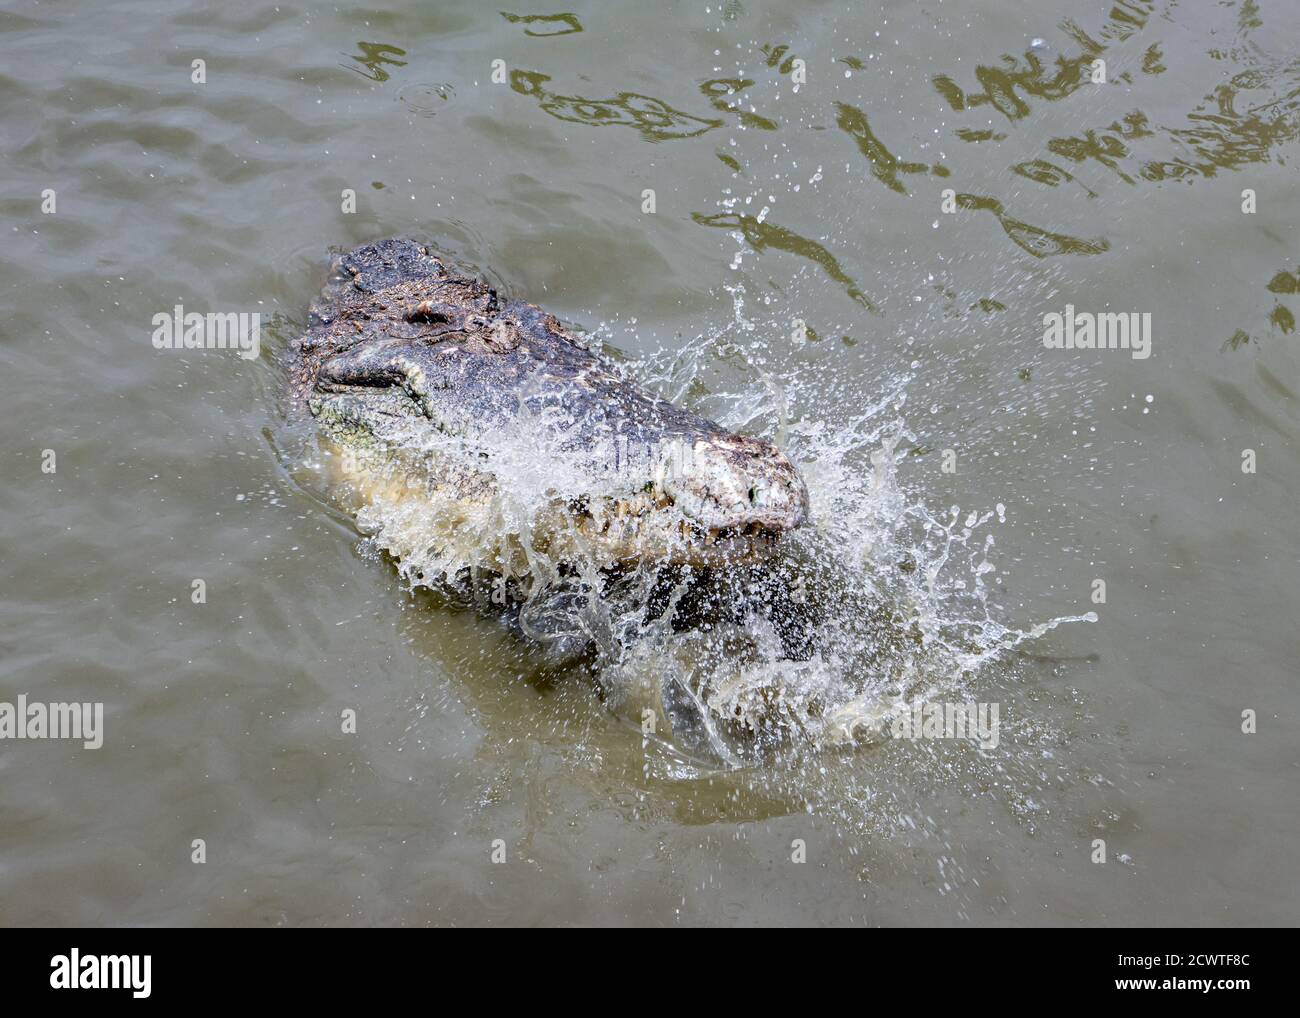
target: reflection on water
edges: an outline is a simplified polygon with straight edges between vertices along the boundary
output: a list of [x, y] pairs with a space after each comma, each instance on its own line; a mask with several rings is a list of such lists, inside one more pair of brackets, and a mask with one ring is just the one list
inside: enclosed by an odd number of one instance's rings
[[932, 168], [923, 163], [902, 161], [895, 157], [871, 131], [866, 115], [861, 110], [846, 103], [836, 103], [837, 115], [837, 125], [854, 139], [861, 153], [871, 162], [871, 174], [892, 190], [901, 194], [908, 194], [907, 189], [898, 178], [899, 173], [924, 173], [929, 169], [936, 177], [948, 177], [949, 170], [938, 163]]
[[[572, 13], [563, 13], [551, 15], [519, 15], [501, 11], [501, 16], [509, 22], [526, 26], [524, 30], [526, 35], [537, 37], [548, 37], [578, 33], [584, 31], [576, 15]], [[556, 25], [553, 30], [536, 30], [533, 25]]]
[[1266, 287], [1271, 292], [1277, 294], [1293, 294], [1300, 293], [1300, 269], [1293, 273], [1283, 270], [1275, 274], [1270, 280]]
[[857, 283], [844, 272], [836, 258], [823, 246], [817, 242], [754, 216], [732, 213], [706, 215], [692, 212], [692, 219], [701, 225], [739, 231], [747, 243], [758, 252], [770, 247], [808, 258], [820, 266], [828, 276], [844, 286], [848, 295], [868, 310], [875, 310], [875, 305], [862, 291]]
[[691, 137], [721, 126], [723, 121], [695, 117], [674, 109], [662, 100], [630, 92], [622, 92], [610, 99], [597, 100], [548, 92], [543, 86], [551, 77], [537, 72], [514, 70], [510, 76], [510, 86], [517, 93], [537, 98], [541, 109], [557, 119], [594, 126], [620, 125], [634, 127], [648, 142]]
[[975, 76], [982, 88], [979, 92], [963, 91], [949, 75], [941, 74], [931, 79], [935, 88], [954, 110], [959, 112], [989, 105], [1013, 122], [1029, 115], [1031, 108], [1021, 94], [1048, 101], [1060, 100], [1091, 84], [1088, 72], [1092, 62], [1106, 52], [1108, 45], [1124, 41], [1145, 25], [1156, 5], [1155, 0], [1118, 0], [1110, 9], [1107, 22], [1094, 39], [1074, 21], [1063, 22], [1061, 29], [1079, 45], [1080, 53], [1073, 57], [1057, 56], [1054, 70], [1049, 70], [1038, 54], [1031, 49], [1021, 58], [1003, 54], [1001, 68], [984, 64], [976, 67]]
[[[1188, 126], [1157, 126], [1140, 110], [1132, 110], [1105, 126], [1046, 140], [1045, 149], [1056, 160], [1040, 157], [1013, 163], [1009, 170], [1018, 176], [1052, 188], [1071, 183], [1090, 199], [1098, 197], [1096, 186], [1081, 179], [1078, 168], [1097, 163], [1128, 184], [1201, 176], [1265, 160], [1276, 146], [1297, 137], [1300, 72], [1294, 62], [1277, 62], [1269, 68], [1238, 73], [1187, 116]], [[991, 107], [1012, 122], [1024, 120], [1034, 110], [1031, 101], [1058, 102], [1094, 85], [1090, 78], [1094, 62], [1147, 26], [1155, 0], [1123, 0], [1111, 7], [1103, 27], [1091, 33], [1070, 20], [1060, 29], [1078, 48], [1072, 56], [1058, 55], [1049, 63], [1036, 44], [1019, 57], [1004, 54], [999, 65], [979, 64], [973, 73], [981, 89], [965, 91], [949, 74], [934, 75], [931, 83], [956, 113]], [[548, 91], [549, 75], [518, 69], [510, 74], [513, 91], [538, 98], [541, 109], [558, 119], [595, 126], [620, 125], [633, 127], [648, 141], [691, 138], [723, 126], [725, 121], [692, 115], [651, 96], [625, 91], [605, 100]], [[839, 99], [830, 104], [836, 123], [868, 161], [871, 176], [896, 194], [909, 195], [906, 175], [951, 176], [950, 166], [899, 157], [876, 135], [865, 108]], [[1028, 223], [1009, 214], [997, 198], [960, 194], [960, 207], [992, 212], [1013, 244], [1035, 257], [1101, 254], [1110, 248], [1105, 237], [1085, 239]], [[696, 216], [697, 224], [737, 228], [758, 249], [768, 246], [796, 252], [815, 261], [865, 308], [874, 306], [823, 245], [746, 216]], [[698, 87], [716, 111], [733, 118], [739, 128], [776, 132], [781, 125], [739, 96], [757, 85], [753, 76], [708, 78]], [[762, 44], [756, 52], [765, 66], [784, 76], [792, 72], [796, 58], [789, 44]], [[1009, 134], [986, 127], [958, 126], [952, 132], [962, 141], [997, 145], [1008, 140]], [[1134, 160], [1134, 146], [1160, 138], [1188, 155]], [[1139, 60], [1141, 73], [1154, 76], [1167, 72], [1162, 46], [1152, 42]], [[567, 32], [582, 30], [573, 15], [502, 15], [513, 23], [565, 23]], [[746, 166], [734, 151], [720, 150], [715, 155], [732, 173], [745, 175]], [[1239, 33], [1259, 26], [1259, 18], [1242, 14]], [[858, 58], [838, 58], [846, 66], [858, 71], [867, 66]], [[1275, 323], [1286, 330], [1289, 314], [1284, 308]], [[1132, 84], [1127, 70], [1115, 74], [1114, 81]], [[1244, 112], [1235, 111], [1244, 93], [1250, 93]]]
[[1086, 72], [1091, 62], [1105, 48], [1092, 43], [1081, 56], [1069, 59], [1058, 58], [1056, 72], [1049, 72], [1038, 55], [1030, 51], [1021, 59], [1004, 55], [1002, 67], [983, 65], [977, 67], [974, 75], [984, 90], [977, 92], [965, 92], [949, 76], [941, 74], [934, 77], [933, 86], [955, 111], [960, 112], [991, 106], [1012, 122], [1030, 115], [1031, 107], [1019, 93], [1048, 101], [1061, 99], [1090, 84]]
[[776, 122], [751, 110], [746, 110], [739, 105], [728, 102], [728, 97], [736, 95], [756, 84], [752, 78], [720, 78], [706, 81], [701, 84], [700, 89], [710, 100], [715, 109], [736, 116], [741, 127], [772, 131], [779, 127]]
[[[1128, 184], [1215, 176], [1217, 172], [1267, 160], [1274, 148], [1300, 135], [1300, 65], [1293, 59], [1262, 61], [1260, 52], [1249, 45], [1249, 32], [1262, 26], [1256, 6], [1248, 2], [1241, 8], [1235, 56], [1258, 67], [1238, 72], [1212, 92], [1186, 116], [1186, 126], [1153, 125], [1146, 113], [1134, 109], [1105, 127], [1087, 129], [1076, 135], [1048, 139], [1046, 147], [1052, 154], [1079, 165], [1094, 161]], [[932, 85], [957, 113], [991, 106], [1012, 122], [1026, 118], [1033, 110], [1028, 100], [1059, 101], [1092, 84], [1089, 74], [1094, 61], [1144, 27], [1156, 5], [1153, 0], [1125, 0], [1112, 7], [1108, 22], [1094, 38], [1071, 21], [1061, 27], [1080, 47], [1077, 56], [1057, 58], [1052, 71], [1032, 49], [1021, 58], [1003, 55], [1001, 67], [981, 63], [974, 72], [982, 91], [964, 91], [948, 74], [935, 75]], [[1077, 179], [1059, 165], [1041, 158], [1014, 164], [1015, 173], [1051, 187]], [[1167, 72], [1163, 50], [1156, 42], [1146, 48], [1140, 62], [1141, 73], [1154, 76]], [[1134, 158], [1134, 144], [1154, 139], [1164, 141], [1179, 154], [1158, 158]], [[1008, 136], [985, 129], [960, 128], [956, 134], [966, 141], [1003, 141]], [[1126, 71], [1115, 75], [1114, 80], [1131, 86], [1131, 75]], [[1212, 49], [1210, 55], [1221, 60], [1226, 54]], [[1096, 192], [1080, 183], [1090, 198]]]
[[1012, 167], [1012, 171], [1031, 180], [1054, 187], [1064, 182], [1076, 182], [1084, 191], [1089, 198], [1096, 198], [1097, 194], [1065, 170], [1045, 160], [1036, 159], [1017, 164]]
[[[1270, 278], [1265, 287], [1268, 292], [1278, 297], [1300, 294], [1300, 267], [1294, 272], [1283, 269], [1278, 271]], [[1271, 327], [1285, 334], [1293, 332], [1296, 327], [1295, 314], [1287, 304], [1275, 299], [1267, 314], [1267, 321]], [[1223, 344], [1223, 350], [1236, 350], [1252, 342], [1252, 337], [1243, 329], [1237, 329]]]
[[959, 128], [955, 132], [960, 139], [974, 143], [985, 141], [1001, 141], [1007, 138], [1007, 134], [997, 132], [991, 129], [984, 130], [967, 128]]
[[790, 74], [794, 68], [795, 55], [791, 54], [787, 56], [790, 52], [790, 47], [784, 44], [778, 45], [769, 44], [761, 46], [760, 51], [766, 57], [766, 65], [771, 68], [777, 68], [781, 74], [786, 75]]
[[993, 198], [960, 193], [955, 196], [958, 206], [968, 209], [989, 211], [993, 213], [1008, 236], [1022, 249], [1039, 258], [1062, 254], [1092, 255], [1102, 253], [1109, 249], [1109, 243], [1103, 238], [1084, 240], [1048, 231], [1013, 218], [1006, 213], [1001, 202]]
[[[1220, 169], [1234, 169], [1269, 158], [1272, 149], [1299, 136], [1300, 84], [1276, 94], [1283, 78], [1297, 76], [1297, 68], [1278, 65], [1269, 73], [1252, 71], [1234, 76], [1230, 82], [1219, 87], [1187, 116], [1188, 127], [1154, 129], [1143, 112], [1134, 110], [1104, 129], [1090, 129], [1077, 136], [1049, 139], [1047, 147], [1053, 153], [1080, 165], [1091, 160], [1112, 171], [1121, 181], [1130, 184], [1215, 176]], [[1134, 142], [1161, 137], [1190, 154], [1173, 158], [1139, 160], [1131, 170], [1124, 169], [1125, 160], [1132, 162]], [[1050, 186], [1073, 178], [1058, 166], [1040, 160], [1014, 167], [1015, 171]], [[1235, 109], [1244, 92], [1256, 93], [1244, 100], [1252, 104], [1242, 113]]]
[[[1071, 183], [1090, 199], [1098, 197], [1096, 185], [1080, 177], [1080, 169], [1096, 163], [1129, 185], [1204, 176], [1267, 160], [1275, 148], [1300, 136], [1300, 64], [1293, 60], [1265, 61], [1248, 45], [1250, 32], [1263, 26], [1257, 8], [1248, 2], [1238, 14], [1235, 56], [1258, 66], [1236, 73], [1187, 114], [1183, 125], [1154, 124], [1143, 110], [1131, 110], [1109, 124], [1045, 141], [1048, 155], [1011, 164], [1011, 173], [1051, 188]], [[963, 89], [952, 74], [935, 74], [930, 82], [953, 110], [960, 113], [992, 108], [1014, 123], [1031, 115], [1034, 101], [1058, 102], [1094, 85], [1090, 79], [1093, 63], [1148, 26], [1156, 0], [1122, 0], [1111, 7], [1101, 28], [1090, 32], [1069, 19], [1059, 27], [1077, 49], [1072, 55], [1045, 56], [1041, 39], [1018, 57], [1005, 53], [997, 64], [978, 64], [973, 73], [979, 89]], [[549, 91], [550, 74], [514, 69], [509, 84], [516, 93], [534, 97], [543, 111], [556, 119], [593, 126], [628, 125], [650, 142], [697, 137], [725, 125], [725, 121], [684, 112], [653, 96], [624, 90], [606, 99]], [[950, 166], [899, 157], [876, 135], [865, 108], [839, 99], [830, 104], [836, 123], [868, 161], [871, 176], [896, 194], [909, 195], [906, 175], [951, 176]], [[960, 194], [960, 207], [992, 212], [1015, 245], [1036, 257], [1101, 254], [1110, 248], [1106, 238], [1083, 239], [1027, 223], [1008, 214], [996, 198]], [[695, 216], [694, 221], [709, 226], [730, 225], [763, 245], [797, 252], [817, 262], [863, 306], [874, 306], [822, 245], [747, 217]], [[708, 77], [698, 87], [713, 108], [744, 129], [778, 132], [780, 122], [757, 111], [741, 94], [757, 86], [753, 76]], [[360, 42], [350, 70], [379, 83], [390, 79], [389, 67], [406, 67], [406, 51], [394, 45]], [[581, 33], [584, 27], [574, 13], [520, 14], [502, 11], [500, 16], [534, 38]], [[414, 113], [431, 117], [452, 86], [408, 86], [400, 98]], [[791, 74], [796, 57], [790, 45], [766, 43], [756, 49], [762, 64], [781, 75]], [[996, 145], [1008, 140], [1009, 134], [986, 127], [957, 126], [952, 131], [961, 141]], [[1144, 49], [1137, 66], [1141, 74], [1155, 76], [1168, 73], [1163, 45], [1153, 42]], [[731, 172], [744, 175], [747, 167], [734, 151], [720, 150], [715, 155]], [[1160, 140], [1178, 153], [1157, 158], [1137, 150]], [[1294, 327], [1290, 311], [1282, 307], [1274, 312], [1273, 323], [1285, 332]], [[838, 59], [854, 71], [868, 66], [856, 57]], [[1129, 70], [1113, 72], [1116, 83], [1133, 84]], [[743, 12], [738, 6], [724, 13], [730, 19]]]
[[[1141, 166], [1141, 176], [1151, 182], [1195, 176], [1213, 177], [1219, 169], [1233, 170], [1271, 159], [1273, 149], [1300, 136], [1300, 62], [1275, 63], [1271, 68], [1240, 73], [1218, 88], [1186, 118], [1192, 126], [1168, 129], [1168, 137], [1180, 147], [1189, 150], [1194, 156], [1161, 161], [1152, 159]], [[1239, 104], [1248, 104], [1240, 113], [1235, 107]]]
[[[1118, 173], [1119, 177], [1127, 183], [1135, 182], [1130, 176], [1117, 169], [1119, 161], [1129, 154], [1124, 142], [1151, 136], [1152, 132], [1148, 127], [1146, 116], [1138, 111], [1125, 116], [1122, 122], [1113, 123], [1101, 133], [1090, 129], [1082, 137], [1068, 138], [1054, 138], [1048, 141], [1048, 150], [1078, 163], [1091, 159]], [[1040, 182], [1055, 186], [1056, 181], [1040, 178]], [[1058, 167], [1050, 168], [1064, 174]]]
[[361, 41], [357, 44], [361, 54], [349, 57], [366, 70], [344, 64], [341, 66], [375, 82], [384, 82], [390, 78], [390, 74], [384, 69], [384, 65], [403, 67], [407, 65], [407, 61], [394, 59], [394, 57], [407, 56], [406, 51], [396, 46]]

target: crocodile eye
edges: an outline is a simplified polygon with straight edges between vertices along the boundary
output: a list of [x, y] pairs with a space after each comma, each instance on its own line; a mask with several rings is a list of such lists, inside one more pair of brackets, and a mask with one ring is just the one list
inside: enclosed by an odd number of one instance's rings
[[445, 309], [431, 301], [425, 300], [408, 309], [405, 314], [407, 321], [438, 324], [445, 324], [451, 320]]
[[751, 504], [757, 503], [757, 489], [755, 485], [748, 490], [748, 499]]

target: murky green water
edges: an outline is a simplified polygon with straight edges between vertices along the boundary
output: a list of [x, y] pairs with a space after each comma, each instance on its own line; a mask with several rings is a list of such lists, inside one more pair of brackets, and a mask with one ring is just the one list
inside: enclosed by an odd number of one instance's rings
[[[1300, 536], [1298, 417], [1300, 14], [1290, 3], [1080, 2], [848, 5], [728, 2], [583, 4], [569, 12], [437, 2], [309, 9], [283, 4], [16, 3], [0, 13], [0, 124], [3, 128], [0, 398], [5, 406], [0, 700], [103, 701], [105, 744], [0, 741], [0, 921], [18, 923], [1294, 924]], [[666, 394], [755, 434], [776, 433], [783, 403], [827, 545], [868, 570], [876, 536], [850, 503], [872, 499], [870, 452], [905, 430], [895, 475], [901, 515], [980, 518], [949, 575], [953, 597], [981, 588], [989, 615], [1013, 631], [1096, 610], [1098, 623], [1067, 623], [962, 676], [951, 697], [1001, 704], [1000, 746], [870, 739], [746, 768], [688, 766], [607, 708], [588, 677], [550, 670], [496, 619], [415, 598], [294, 461], [278, 407], [279, 363], [326, 271], [328, 247], [413, 232], [642, 364]], [[174, 307], [263, 314], [262, 356], [152, 348], [152, 317]], [[1151, 352], [1044, 349], [1043, 315], [1078, 311], [1151, 313]]]

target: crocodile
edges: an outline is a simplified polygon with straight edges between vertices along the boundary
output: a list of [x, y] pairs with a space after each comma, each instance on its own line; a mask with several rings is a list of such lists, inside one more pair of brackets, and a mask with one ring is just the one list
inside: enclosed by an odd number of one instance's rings
[[[770, 559], [781, 537], [809, 521], [807, 486], [791, 460], [773, 442], [739, 434], [639, 387], [621, 368], [537, 305], [504, 296], [426, 245], [404, 237], [367, 243], [334, 257], [330, 278], [311, 310], [307, 330], [292, 344], [289, 385], [292, 402], [311, 414], [338, 472], [366, 506], [385, 500], [452, 516], [489, 546], [480, 566], [519, 578], [536, 571], [540, 555], [554, 568], [579, 557], [599, 571], [648, 563], [659, 566], [709, 568]], [[512, 472], [530, 474], [525, 516], [474, 511], [495, 505]], [[396, 558], [416, 553], [420, 535], [389, 549]]]

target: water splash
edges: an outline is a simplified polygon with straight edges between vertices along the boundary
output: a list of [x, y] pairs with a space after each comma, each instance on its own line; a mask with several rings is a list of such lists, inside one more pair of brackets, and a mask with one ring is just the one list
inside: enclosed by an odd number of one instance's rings
[[[756, 368], [743, 392], [711, 394], [707, 410], [727, 429], [766, 431], [802, 469], [811, 498], [812, 524], [788, 536], [767, 574], [778, 578], [786, 606], [813, 626], [810, 653], [794, 655], [780, 616], [759, 596], [753, 570], [733, 577], [664, 569], [653, 554], [640, 566], [612, 568], [568, 513], [566, 492], [583, 491], [618, 502], [617, 479], [555, 448], [552, 427], [523, 415], [519, 426], [477, 435], [413, 434], [414, 455], [439, 461], [415, 470], [409, 454], [376, 465], [349, 463], [343, 449], [325, 448], [365, 535], [393, 560], [410, 587], [443, 587], [509, 618], [523, 637], [560, 659], [592, 661], [609, 708], [686, 756], [666, 758], [740, 767], [787, 753], [868, 744], [886, 736], [890, 721], [918, 702], [971, 697], [980, 671], [1065, 622], [1095, 621], [1095, 614], [1049, 618], [1019, 629], [1000, 619], [988, 585], [997, 576], [996, 533], [1006, 519], [1005, 506], [934, 508], [908, 472], [920, 445], [907, 423], [911, 373], [876, 381], [876, 398], [850, 412], [823, 407], [819, 416], [793, 414], [790, 407], [818, 405], [808, 394], [816, 382], [795, 369], [780, 380]], [[733, 290], [733, 319], [670, 352], [652, 354], [631, 365], [635, 376], [670, 399], [685, 401], [710, 361], [755, 332], [741, 288]]]

